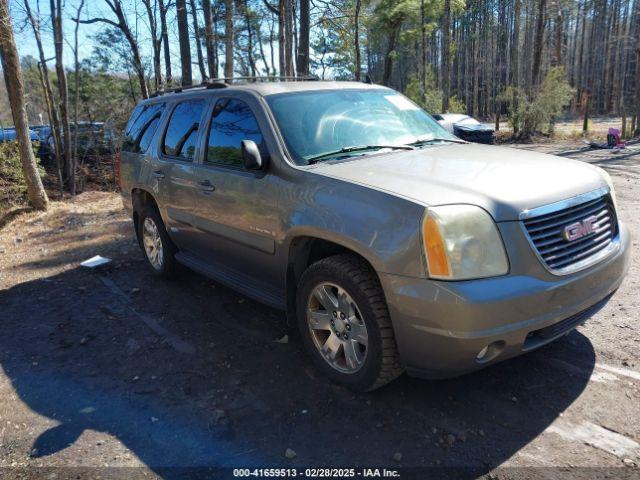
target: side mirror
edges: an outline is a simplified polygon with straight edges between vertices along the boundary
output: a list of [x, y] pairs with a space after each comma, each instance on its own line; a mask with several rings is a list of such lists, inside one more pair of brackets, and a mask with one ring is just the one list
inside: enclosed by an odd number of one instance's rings
[[249, 171], [255, 171], [263, 169], [264, 165], [259, 149], [255, 142], [251, 140], [242, 140], [241, 145], [241, 150], [244, 164], [244, 168]]

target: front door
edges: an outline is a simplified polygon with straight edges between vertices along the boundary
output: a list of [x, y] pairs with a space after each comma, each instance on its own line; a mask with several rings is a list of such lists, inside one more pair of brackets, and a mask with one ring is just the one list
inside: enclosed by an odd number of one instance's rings
[[268, 157], [265, 141], [253, 110], [250, 105], [250, 99], [244, 100], [228, 97], [217, 100], [210, 116], [204, 144], [204, 150], [198, 175], [199, 185], [196, 197], [196, 224], [201, 233], [198, 248], [198, 256], [208, 263], [249, 277], [257, 282], [274, 283], [279, 272], [275, 257], [275, 237], [279, 225], [277, 192], [274, 186], [274, 178], [266, 172], [249, 172], [244, 169], [241, 151], [241, 140], [253, 140], [259, 147], [264, 158]]

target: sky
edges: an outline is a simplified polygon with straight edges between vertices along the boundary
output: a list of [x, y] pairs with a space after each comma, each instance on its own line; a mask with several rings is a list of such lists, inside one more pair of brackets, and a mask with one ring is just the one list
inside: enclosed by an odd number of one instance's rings
[[[132, 30], [137, 36], [144, 62], [151, 64], [152, 50], [149, 25], [145, 8], [139, 0], [122, 0]], [[23, 0], [9, 0], [19, 54], [23, 57], [29, 55], [38, 58], [37, 46], [30, 23], [28, 22]], [[67, 68], [73, 68], [73, 54], [72, 50], [76, 23], [72, 20], [77, 14], [77, 10], [81, 0], [64, 0], [63, 23], [65, 41], [64, 62]], [[35, 15], [39, 10], [39, 15], [42, 20], [41, 31], [46, 58], [51, 60], [54, 56], [53, 37], [50, 22], [50, 0], [28, 0], [32, 11]], [[94, 48], [99, 47], [93, 37], [108, 25], [101, 23], [81, 24], [78, 34], [79, 57], [81, 61], [91, 56]], [[167, 21], [173, 71], [178, 72], [180, 65], [179, 42], [174, 8], [169, 10]], [[115, 20], [115, 16], [104, 0], [86, 0], [80, 18], [85, 19], [100, 17]], [[199, 72], [196, 66], [196, 50], [192, 41], [192, 57], [194, 81], [200, 81]], [[264, 43], [265, 57], [270, 58], [270, 44]], [[257, 58], [257, 68], [263, 70], [264, 64]], [[332, 78], [333, 69], [326, 69], [327, 78]], [[278, 59], [277, 42], [274, 49], [274, 58]], [[203, 26], [204, 21], [200, 10], [200, 25]], [[188, 22], [192, 30], [191, 16]], [[219, 59], [224, 63], [224, 54]], [[53, 60], [48, 65], [53, 68]], [[220, 75], [224, 65], [220, 65]]]
[[[24, 0], [10, 0], [11, 13], [18, 48], [20, 56], [30, 56], [38, 57], [37, 45], [30, 25], [27, 21]], [[129, 27], [137, 33], [143, 56], [149, 58], [151, 54], [151, 47], [149, 29], [146, 17], [146, 11], [140, 10], [145, 8], [140, 4], [136, 15], [136, 6], [139, 2], [132, 0], [123, 0], [129, 18], [132, 22]], [[74, 39], [75, 23], [71, 18], [76, 16], [77, 10], [80, 0], [67, 0], [64, 2], [63, 23], [65, 41], [64, 62], [70, 69], [73, 65], [73, 55], [72, 50]], [[29, 0], [30, 8], [35, 14], [40, 8], [40, 16], [43, 20], [42, 27], [43, 47], [47, 58], [54, 57], [54, 48], [50, 20], [49, 0]], [[96, 44], [92, 37], [107, 26], [103, 22], [93, 24], [82, 24], [79, 29], [78, 38], [79, 56], [80, 60], [90, 57]], [[85, 0], [85, 5], [80, 18], [87, 19], [97, 17], [104, 17], [115, 20], [115, 16], [103, 0]], [[175, 18], [170, 16], [168, 29], [172, 54], [172, 65], [179, 66], [180, 61]], [[195, 50], [191, 53], [195, 58]], [[195, 68], [194, 77], [198, 73]], [[52, 62], [49, 67], [54, 67]]]

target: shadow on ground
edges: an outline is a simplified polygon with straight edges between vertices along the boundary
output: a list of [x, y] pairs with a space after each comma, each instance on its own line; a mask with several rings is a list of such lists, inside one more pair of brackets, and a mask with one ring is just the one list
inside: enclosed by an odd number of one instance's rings
[[[482, 474], [505, 461], [538, 435], [581, 394], [596, 360], [590, 341], [577, 332], [538, 351], [455, 380], [428, 382], [405, 377], [371, 394], [355, 394], [331, 384], [316, 374], [301, 350], [299, 338], [291, 331], [288, 343], [274, 342], [286, 332], [284, 316], [191, 272], [181, 271], [177, 281], [167, 282], [151, 276], [138, 253], [133, 258], [115, 253], [113, 265], [101, 273], [72, 269], [50, 278], [24, 283], [0, 292], [0, 365], [20, 400], [32, 411], [58, 423], [54, 427], [34, 425], [29, 446], [35, 459], [56, 455], [83, 439], [82, 432], [92, 430], [111, 434], [152, 470], [164, 478], [184, 478], [184, 468], [226, 466], [421, 466], [468, 467], [470, 476]], [[81, 463], [101, 465], [107, 446], [87, 442]], [[552, 359], [580, 365], [578, 373], [552, 367]], [[293, 461], [283, 457], [287, 447], [298, 452]], [[403, 454], [400, 464], [391, 458], [398, 452]], [[121, 251], [119, 243], [112, 244], [111, 252]], [[25, 408], [13, 401], [11, 408]]]

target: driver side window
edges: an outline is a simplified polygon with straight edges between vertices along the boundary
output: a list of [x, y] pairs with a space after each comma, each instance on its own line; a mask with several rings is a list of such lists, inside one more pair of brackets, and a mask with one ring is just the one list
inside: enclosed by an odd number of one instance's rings
[[264, 140], [257, 121], [250, 108], [246, 103], [240, 100], [227, 98], [218, 101], [213, 110], [208, 139], [207, 153], [205, 159], [205, 163], [241, 168], [243, 164], [241, 149], [241, 140], [253, 140], [258, 146], [262, 155], [266, 155]]

